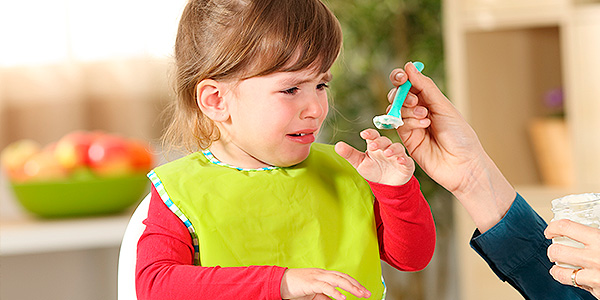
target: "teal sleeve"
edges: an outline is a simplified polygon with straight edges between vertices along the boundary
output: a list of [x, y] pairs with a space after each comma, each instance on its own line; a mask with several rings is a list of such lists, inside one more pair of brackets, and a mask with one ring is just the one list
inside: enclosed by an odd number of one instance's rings
[[471, 247], [483, 258], [498, 277], [503, 281], [507, 282], [521, 293], [525, 299], [559, 299], [563, 300], [574, 299], [597, 299], [588, 292], [582, 289], [571, 286], [564, 285], [553, 279], [549, 272], [553, 264], [547, 257], [547, 248], [552, 242], [544, 237], [544, 231], [547, 224], [518, 193], [517, 196], [509, 210], [500, 222], [483, 234], [476, 230], [470, 242]]

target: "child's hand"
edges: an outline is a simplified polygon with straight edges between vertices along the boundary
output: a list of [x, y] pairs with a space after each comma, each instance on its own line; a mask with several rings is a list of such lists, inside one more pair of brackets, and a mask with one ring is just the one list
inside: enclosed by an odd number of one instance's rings
[[415, 165], [413, 160], [406, 154], [405, 149], [400, 143], [394, 143], [386, 137], [381, 137], [375, 129], [366, 129], [360, 133], [361, 137], [367, 142], [367, 149], [364, 154], [343, 142], [338, 142], [335, 146], [336, 152], [350, 162], [364, 178], [372, 182], [390, 185], [402, 185], [408, 182], [412, 176], [415, 170]]
[[335, 271], [331, 271], [315, 268], [299, 268], [295, 269], [287, 269], [284, 274], [281, 283], [281, 287], [280, 291], [282, 299], [321, 300], [330, 300], [330, 297], [337, 300], [342, 300], [347, 298], [335, 288], [338, 287], [348, 292], [357, 297], [367, 298], [370, 297], [370, 292], [357, 281], [349, 275]]

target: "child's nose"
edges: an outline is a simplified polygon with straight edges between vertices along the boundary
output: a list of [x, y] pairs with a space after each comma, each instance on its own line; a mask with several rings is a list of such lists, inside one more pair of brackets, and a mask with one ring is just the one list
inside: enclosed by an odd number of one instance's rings
[[316, 119], [321, 117], [327, 113], [328, 106], [326, 96], [322, 95], [315, 94], [310, 96], [310, 97], [307, 101], [305, 106], [301, 113], [301, 119], [308, 118], [314, 118]]

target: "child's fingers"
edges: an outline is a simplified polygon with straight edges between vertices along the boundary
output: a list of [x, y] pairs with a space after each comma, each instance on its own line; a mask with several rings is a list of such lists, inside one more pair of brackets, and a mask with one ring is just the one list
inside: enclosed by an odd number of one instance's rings
[[319, 294], [315, 295], [312, 299], [311, 297], [311, 300], [331, 300], [331, 298], [324, 294]]
[[360, 137], [367, 141], [371, 140], [375, 140], [376, 138], [380, 137], [380, 135], [378, 131], [374, 129], [370, 128], [369, 128], [360, 132]]
[[402, 144], [398, 143], [394, 143], [388, 147], [383, 151], [384, 156], [388, 157], [395, 156], [403, 156], [401, 157], [407, 156], [406, 153], [405, 149]]
[[361, 134], [367, 143], [367, 151], [374, 151], [381, 150], [384, 156], [389, 157], [396, 155], [405, 156], [407, 156], [403, 145], [399, 143], [393, 143], [389, 138], [382, 136], [375, 130], [371, 129], [368, 129], [361, 132]]
[[348, 274], [336, 271], [330, 271], [334, 274], [346, 280], [358, 289], [366, 291], [366, 288], [359, 283], [356, 279], [349, 275]]
[[342, 293], [337, 290], [331, 285], [321, 281], [320, 292], [321, 293], [331, 298], [338, 300], [345, 300], [346, 298]]
[[282, 299], [304, 299], [311, 297], [310, 299], [324, 299], [321, 295], [325, 295], [338, 300], [347, 299], [337, 288], [344, 290], [357, 297], [370, 297], [370, 292], [352, 277], [344, 273], [316, 268], [301, 268], [299, 269], [287, 269], [282, 278], [280, 291]]
[[364, 159], [365, 154], [361, 152], [349, 145], [344, 142], [337, 142], [334, 148], [336, 152], [339, 155], [348, 161], [351, 165], [355, 167], [355, 168], [359, 166], [360, 164]]
[[392, 143], [392, 142], [389, 138], [385, 137], [378, 137], [378, 138], [371, 140], [366, 140], [367, 144], [367, 150], [372, 151], [380, 150], [384, 150], [388, 148]]
[[366, 288], [360, 284], [357, 280], [350, 276], [344, 273], [332, 271], [333, 272], [328, 273], [324, 279], [332, 290], [328, 289], [322, 293], [335, 298], [334, 294], [338, 294], [344, 296], [334, 288], [337, 287], [342, 289], [348, 292], [357, 297], [361, 297], [370, 296], [370, 294]]

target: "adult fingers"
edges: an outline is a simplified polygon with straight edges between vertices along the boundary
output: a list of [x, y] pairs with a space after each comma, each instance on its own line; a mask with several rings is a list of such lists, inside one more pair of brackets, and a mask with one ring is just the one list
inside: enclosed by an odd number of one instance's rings
[[570, 277], [574, 270], [573, 269], [565, 268], [554, 265], [550, 270], [550, 273], [553, 278], [557, 281], [565, 285], [572, 285], [572, 283]]
[[427, 107], [431, 107], [433, 105], [451, 106], [452, 105], [443, 94], [432, 80], [417, 70], [415, 66], [410, 62], [405, 65], [405, 71], [408, 77], [412, 84], [411, 92], [417, 96]]
[[[405, 99], [401, 108], [401, 113], [403, 118], [405, 115], [405, 110], [409, 109], [413, 109], [418, 105], [419, 101], [418, 97], [412, 93], [408, 93], [406, 98]], [[387, 98], [390, 103], [393, 103], [397, 89], [398, 88], [394, 88], [389, 91]], [[386, 113], [387, 113], [391, 110], [392, 104], [388, 105], [386, 109]]]
[[556, 262], [563, 263], [577, 266], [586, 267], [590, 267], [585, 258], [589, 253], [584, 249], [567, 246], [560, 244], [554, 243], [548, 247], [547, 251], [547, 255], [551, 262]]
[[404, 107], [413, 107], [417, 106], [419, 102], [419, 98], [414, 94], [409, 92], [409, 93], [405, 99], [404, 103], [403, 104]]
[[417, 129], [423, 129], [428, 128], [431, 124], [431, 120], [427, 118], [422, 119], [410, 118], [406, 118], [408, 119], [403, 119], [404, 125], [400, 126], [397, 130], [397, 132], [402, 136], [400, 137], [405, 137], [407, 133], [415, 134], [414, 133], [416, 128]]
[[395, 96], [396, 91], [397, 93], [397, 88], [392, 88], [394, 89], [390, 89], [390, 91], [389, 91], [387, 96], [388, 102], [392, 103]]
[[580, 242], [586, 245], [592, 245], [596, 248], [600, 248], [600, 229], [594, 228], [584, 225], [566, 219], [562, 219], [551, 222], [544, 232], [546, 237], [549, 239], [560, 236], [566, 236], [570, 238]]
[[422, 106], [416, 106], [412, 107], [402, 107], [401, 112], [403, 120], [405, 118], [410, 118], [423, 119], [427, 117], [428, 113], [428, 111], [426, 107]]
[[[417, 105], [419, 100], [417, 96], [414, 94], [409, 92], [406, 97], [403, 103], [404, 108], [405, 107], [413, 107]], [[393, 103], [398, 88], [394, 88], [389, 91], [387, 96], [388, 102]]]
[[400, 68], [397, 68], [391, 71], [389, 78], [390, 80], [394, 86], [398, 86], [404, 83], [408, 80], [408, 77], [406, 76], [406, 72]]
[[[578, 271], [573, 269], [560, 267], [555, 265], [550, 269], [550, 273], [554, 279], [563, 284], [567, 285], [578, 286], [582, 288], [591, 292], [594, 290], [598, 290], [600, 286], [599, 280], [600, 276], [599, 272], [591, 270], [585, 269], [579, 269]], [[598, 293], [593, 293], [596, 295]]]

